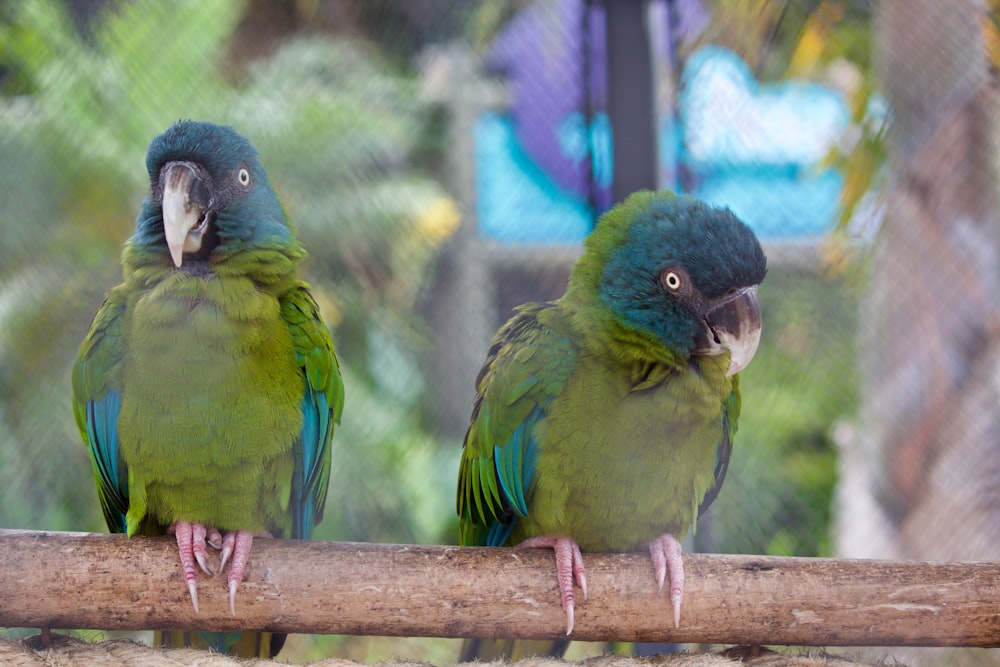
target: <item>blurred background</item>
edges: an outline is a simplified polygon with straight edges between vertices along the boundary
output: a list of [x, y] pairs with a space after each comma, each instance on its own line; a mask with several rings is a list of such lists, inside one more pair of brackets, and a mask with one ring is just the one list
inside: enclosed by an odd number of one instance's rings
[[[981, 2], [804, 0], [190, 0], [7, 0], [0, 11], [0, 528], [105, 531], [86, 453], [71, 417], [69, 371], [93, 313], [121, 276], [119, 254], [148, 185], [143, 159], [149, 140], [181, 117], [230, 124], [252, 141], [310, 255], [303, 268], [332, 331], [345, 376], [348, 405], [336, 435], [329, 501], [316, 539], [437, 544], [456, 542], [455, 489], [461, 442], [472, 402], [473, 382], [493, 333], [519, 303], [558, 297], [583, 240], [602, 211], [637, 188], [666, 187], [729, 206], [755, 229], [765, 246], [771, 268], [760, 292], [765, 328], [759, 353], [743, 375], [743, 415], [725, 487], [702, 522], [691, 549], [725, 553], [959, 560], [1000, 559], [1000, 340], [995, 98], [1000, 51], [995, 14]], [[372, 662], [393, 656], [444, 664], [456, 659], [456, 641], [357, 637], [292, 637], [281, 657], [295, 663], [336, 655]], [[917, 664], [1000, 664], [997, 651], [883, 653]]]

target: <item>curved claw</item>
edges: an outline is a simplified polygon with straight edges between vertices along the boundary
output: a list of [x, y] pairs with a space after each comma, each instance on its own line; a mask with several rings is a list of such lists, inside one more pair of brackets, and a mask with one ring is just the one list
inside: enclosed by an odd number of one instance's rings
[[199, 613], [198, 595], [197, 588], [197, 581], [189, 581], [187, 582], [189, 594], [192, 601], [193, 606], [195, 613]]
[[208, 564], [207, 559], [206, 540], [206, 536], [208, 532], [204, 525], [197, 523], [191, 524], [192, 534], [192, 552], [194, 557], [202, 571], [209, 575], [214, 575], [214, 572]]
[[220, 572], [224, 570], [233, 552], [236, 538], [236, 531], [231, 531], [221, 538], [220, 546], [219, 547], [221, 551], [220, 558]]
[[665, 534], [649, 543], [649, 549], [654, 568], [654, 575], [658, 585], [658, 592], [662, 591], [668, 572], [670, 577], [670, 598], [672, 604], [675, 628], [679, 628], [680, 613], [683, 596], [684, 580], [684, 570], [681, 555], [682, 551], [681, 544], [672, 534]]
[[552, 548], [555, 553], [557, 578], [561, 597], [561, 604], [567, 617], [567, 635], [571, 635], [575, 622], [575, 604], [574, 583], [581, 588], [584, 598], [587, 599], [587, 585], [586, 574], [581, 551], [577, 543], [571, 538], [552, 536], [538, 536], [527, 539], [516, 545], [516, 548]]
[[[215, 528], [208, 528], [206, 540], [207, 544], [217, 550], [222, 548], [223, 539], [219, 530]], [[222, 569], [220, 565], [220, 571]]]
[[235, 617], [235, 603], [236, 595], [241, 581], [239, 581], [230, 576], [228, 583], [229, 593], [229, 599], [231, 614]]

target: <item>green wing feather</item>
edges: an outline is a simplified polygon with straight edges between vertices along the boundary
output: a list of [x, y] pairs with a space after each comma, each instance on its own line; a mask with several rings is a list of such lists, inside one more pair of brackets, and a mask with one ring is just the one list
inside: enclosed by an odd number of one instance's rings
[[74, 416], [82, 437], [88, 448], [95, 475], [98, 494], [106, 522], [111, 532], [125, 532], [128, 507], [128, 471], [118, 452], [117, 422], [120, 403], [119, 364], [123, 357], [122, 318], [125, 308], [125, 291], [119, 288], [111, 291], [96, 315], [87, 336], [82, 343], [72, 374]]
[[307, 383], [303, 399], [303, 424], [299, 443], [295, 448], [296, 459], [290, 501], [292, 516], [291, 538], [305, 539], [311, 535], [314, 526], [321, 520], [327, 493], [330, 467], [331, 443], [334, 426], [340, 422], [344, 403], [344, 388], [338, 362], [328, 329], [320, 318], [319, 308], [303, 282], [299, 287], [286, 293], [280, 300], [282, 317], [289, 329], [298, 364], [302, 369]]
[[576, 350], [570, 339], [558, 330], [559, 312], [554, 303], [523, 305], [496, 335], [476, 382], [476, 394], [470, 426], [466, 435], [459, 476], [457, 506], [460, 522], [460, 542], [464, 545], [498, 546], [505, 543], [518, 516], [525, 516], [537, 455], [537, 429], [544, 420], [550, 404], [563, 389], [575, 365]]
[[716, 464], [714, 474], [714, 485], [706, 493], [699, 507], [698, 513], [699, 517], [704, 513], [716, 498], [722, 487], [728, 469], [734, 438], [738, 428], [738, 424], [741, 408], [741, 397], [739, 387], [739, 374], [732, 376], [732, 391], [728, 396], [724, 406], [722, 418], [722, 434], [716, 450]]

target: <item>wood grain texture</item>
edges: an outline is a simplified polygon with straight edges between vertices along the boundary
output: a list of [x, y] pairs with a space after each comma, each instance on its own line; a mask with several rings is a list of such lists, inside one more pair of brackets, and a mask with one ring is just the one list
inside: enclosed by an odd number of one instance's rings
[[[565, 632], [551, 551], [255, 539], [247, 577], [237, 599], [235, 616], [229, 612], [224, 578], [201, 576], [199, 615], [191, 607], [172, 538], [0, 530], [0, 626], [128, 630], [151, 629], [243, 630], [256, 629], [297, 633], [456, 637], [556, 638]], [[680, 629], [672, 628], [668, 598], [656, 592], [650, 561], [646, 554], [587, 554], [589, 599], [578, 601], [574, 639], [842, 646], [1000, 646], [1000, 563], [935, 563], [685, 554], [686, 591]]]

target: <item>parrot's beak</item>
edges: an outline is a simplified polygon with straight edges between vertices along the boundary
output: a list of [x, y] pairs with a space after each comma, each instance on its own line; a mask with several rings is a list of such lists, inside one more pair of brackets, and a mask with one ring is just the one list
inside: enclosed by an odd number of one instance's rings
[[762, 326], [761, 314], [757, 294], [757, 285], [732, 292], [709, 304], [703, 315], [704, 329], [698, 334], [695, 354], [713, 356], [729, 351], [731, 359], [727, 375], [731, 376], [743, 370], [753, 358], [759, 345]]
[[200, 250], [205, 232], [212, 216], [210, 208], [210, 192], [204, 181], [199, 175], [200, 170], [193, 162], [168, 162], [160, 171], [160, 180], [162, 199], [162, 213], [164, 225], [164, 233], [171, 257], [176, 267], [181, 267], [184, 253], [196, 252]]

